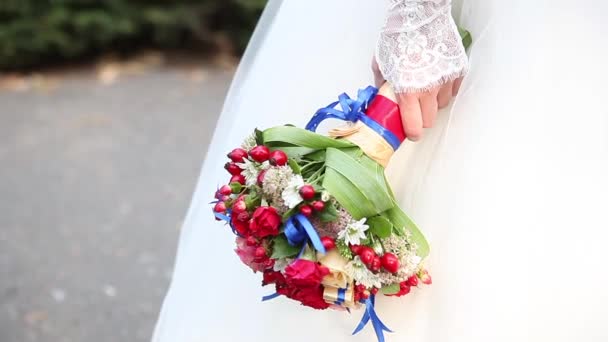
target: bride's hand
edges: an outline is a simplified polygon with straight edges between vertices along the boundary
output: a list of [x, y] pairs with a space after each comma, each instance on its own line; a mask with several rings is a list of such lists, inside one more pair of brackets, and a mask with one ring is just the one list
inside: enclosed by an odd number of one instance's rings
[[[460, 78], [455, 81], [451, 81], [447, 83], [424, 92], [408, 93], [402, 93], [396, 94], [397, 101], [399, 105], [406, 135], [409, 140], [416, 141], [420, 139], [424, 128], [430, 128], [434, 125], [437, 115], [438, 110], [446, 107], [449, 103], [453, 96], [457, 95], [462, 79]], [[373, 59], [372, 66], [376, 86], [379, 87], [386, 82], [382, 75], [375, 59]]]
[[456, 95], [459, 89], [462, 79], [449, 82], [441, 86], [433, 88], [425, 92], [396, 94], [398, 103], [400, 108], [405, 132], [409, 140], [416, 141], [420, 139], [423, 133], [423, 128], [429, 128], [433, 127], [437, 116], [438, 110], [444, 108], [449, 104], [452, 97]]

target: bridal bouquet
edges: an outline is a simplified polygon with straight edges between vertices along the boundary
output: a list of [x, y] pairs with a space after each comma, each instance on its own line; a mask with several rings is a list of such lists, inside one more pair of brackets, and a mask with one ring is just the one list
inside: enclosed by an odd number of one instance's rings
[[[377, 89], [370, 87], [360, 91], [356, 100], [344, 94], [336, 102], [318, 111], [305, 129], [288, 126], [273, 127], [263, 131], [257, 130], [229, 154], [225, 168], [231, 176], [228, 183], [216, 191], [213, 211], [216, 219], [226, 221], [236, 236], [236, 252], [244, 264], [263, 275], [262, 285], [274, 285], [276, 293], [263, 300], [284, 296], [316, 309], [336, 309], [349, 310], [365, 306], [364, 316], [355, 334], [371, 321], [380, 341], [383, 331], [390, 331], [379, 319], [374, 309], [375, 295], [404, 296], [421, 283], [430, 284], [432, 279], [421, 263], [429, 251], [428, 243], [415, 225], [398, 206], [384, 175], [384, 165], [405, 138], [397, 105], [387, 94], [377, 94]], [[329, 117], [351, 122], [349, 126], [331, 131], [329, 137], [313, 133], [319, 123]]]

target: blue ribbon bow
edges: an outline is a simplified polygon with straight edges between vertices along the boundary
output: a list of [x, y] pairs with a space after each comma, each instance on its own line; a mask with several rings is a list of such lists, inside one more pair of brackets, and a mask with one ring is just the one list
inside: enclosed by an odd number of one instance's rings
[[376, 313], [374, 308], [375, 302], [375, 295], [372, 295], [364, 302], [366, 307], [365, 312], [359, 324], [353, 333], [354, 335], [360, 332], [367, 324], [371, 320], [374, 329], [379, 342], [385, 342], [384, 335], [384, 331], [393, 333], [379, 318]]
[[301, 255], [305, 248], [308, 241], [312, 243], [314, 248], [322, 254], [326, 254], [326, 250], [318, 234], [306, 216], [298, 214], [289, 218], [285, 225], [285, 230], [284, 232], [290, 245], [295, 246], [302, 246], [302, 250]]
[[[346, 93], [341, 94], [338, 101], [332, 103], [328, 106], [317, 111], [306, 126], [307, 130], [315, 132], [321, 122], [327, 119], [332, 118], [355, 123], [361, 121], [385, 139], [391, 145], [394, 150], [397, 150], [401, 144], [399, 138], [393, 133], [370, 118], [365, 114], [370, 103], [377, 94], [379, 90], [371, 85], [366, 88], [358, 91], [358, 98], [355, 100], [351, 99]], [[339, 104], [343, 110], [334, 108]]]

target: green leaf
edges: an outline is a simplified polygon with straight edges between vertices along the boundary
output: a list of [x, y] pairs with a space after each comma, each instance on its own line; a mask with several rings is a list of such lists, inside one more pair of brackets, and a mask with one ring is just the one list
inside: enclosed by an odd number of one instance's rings
[[273, 146], [273, 144], [268, 144], [265, 146], [268, 146], [271, 151], [277, 150], [281, 150], [287, 154], [289, 158], [300, 158], [313, 152], [317, 151], [317, 150], [305, 147], [289, 146]]
[[325, 161], [326, 153], [326, 151], [324, 150], [318, 150], [314, 152], [309, 154], [306, 154], [306, 159], [313, 161]]
[[257, 146], [258, 145], [264, 145], [264, 141], [263, 132], [260, 130], [256, 128], [254, 132], [255, 134], [255, 138]]
[[356, 219], [360, 219], [364, 217], [374, 216], [377, 212], [372, 203], [345, 177], [333, 169], [327, 167], [323, 182], [323, 187], [328, 190], [335, 199]]
[[325, 207], [324, 209], [319, 215], [320, 220], [325, 223], [330, 222], [336, 221], [338, 218], [338, 212], [334, 205], [328, 202], [327, 202]]
[[398, 284], [390, 284], [392, 285], [385, 286], [381, 288], [381, 290], [382, 294], [387, 295], [392, 295], [396, 294], [400, 292], [400, 285]]
[[[393, 200], [384, 187], [382, 183], [378, 182], [376, 172], [382, 172], [382, 169], [375, 168], [372, 172], [360, 162], [351, 157], [346, 153], [334, 148], [328, 148], [326, 158], [326, 166], [338, 172], [354, 185], [366, 200], [373, 205], [375, 211], [364, 216], [373, 216], [391, 208], [395, 205]], [[324, 184], [324, 185], [333, 195], [335, 188], [331, 189]], [[350, 208], [346, 208], [350, 213]]]
[[292, 257], [297, 255], [300, 251], [300, 247], [290, 245], [285, 235], [278, 235], [273, 241], [271, 258], [276, 259]]
[[340, 148], [353, 147], [353, 144], [344, 140], [338, 140], [323, 136], [300, 128], [285, 126], [281, 126], [268, 129], [263, 132], [264, 142], [267, 143], [286, 143], [301, 147], [305, 147], [313, 149], [324, 149], [329, 147]]
[[289, 218], [298, 212], [298, 207], [294, 207], [286, 212], [282, 215], [282, 222], [286, 222]]
[[292, 170], [295, 174], [301, 174], [301, 168], [299, 164], [292, 158], [291, 157], [288, 161], [288, 164]]
[[391, 236], [393, 228], [393, 224], [387, 219], [381, 216], [376, 216], [368, 219], [366, 223], [371, 227], [369, 231], [379, 238], [387, 238]]
[[462, 40], [462, 43], [466, 50], [467, 49], [468, 49], [472, 43], [472, 37], [469, 31], [466, 30], [460, 27], [458, 27], [458, 30]]

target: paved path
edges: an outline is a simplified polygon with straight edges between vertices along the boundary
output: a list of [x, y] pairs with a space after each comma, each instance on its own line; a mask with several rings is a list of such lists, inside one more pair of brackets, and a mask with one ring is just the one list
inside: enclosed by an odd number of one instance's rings
[[85, 70], [57, 77], [7, 81], [14, 90], [0, 90], [0, 342], [132, 342], [149, 340], [159, 307], [170, 277], [180, 222], [184, 215], [232, 72], [191, 65], [187, 68], [154, 67], [150, 70], [116, 78], [116, 70], [110, 68], [97, 74]]

